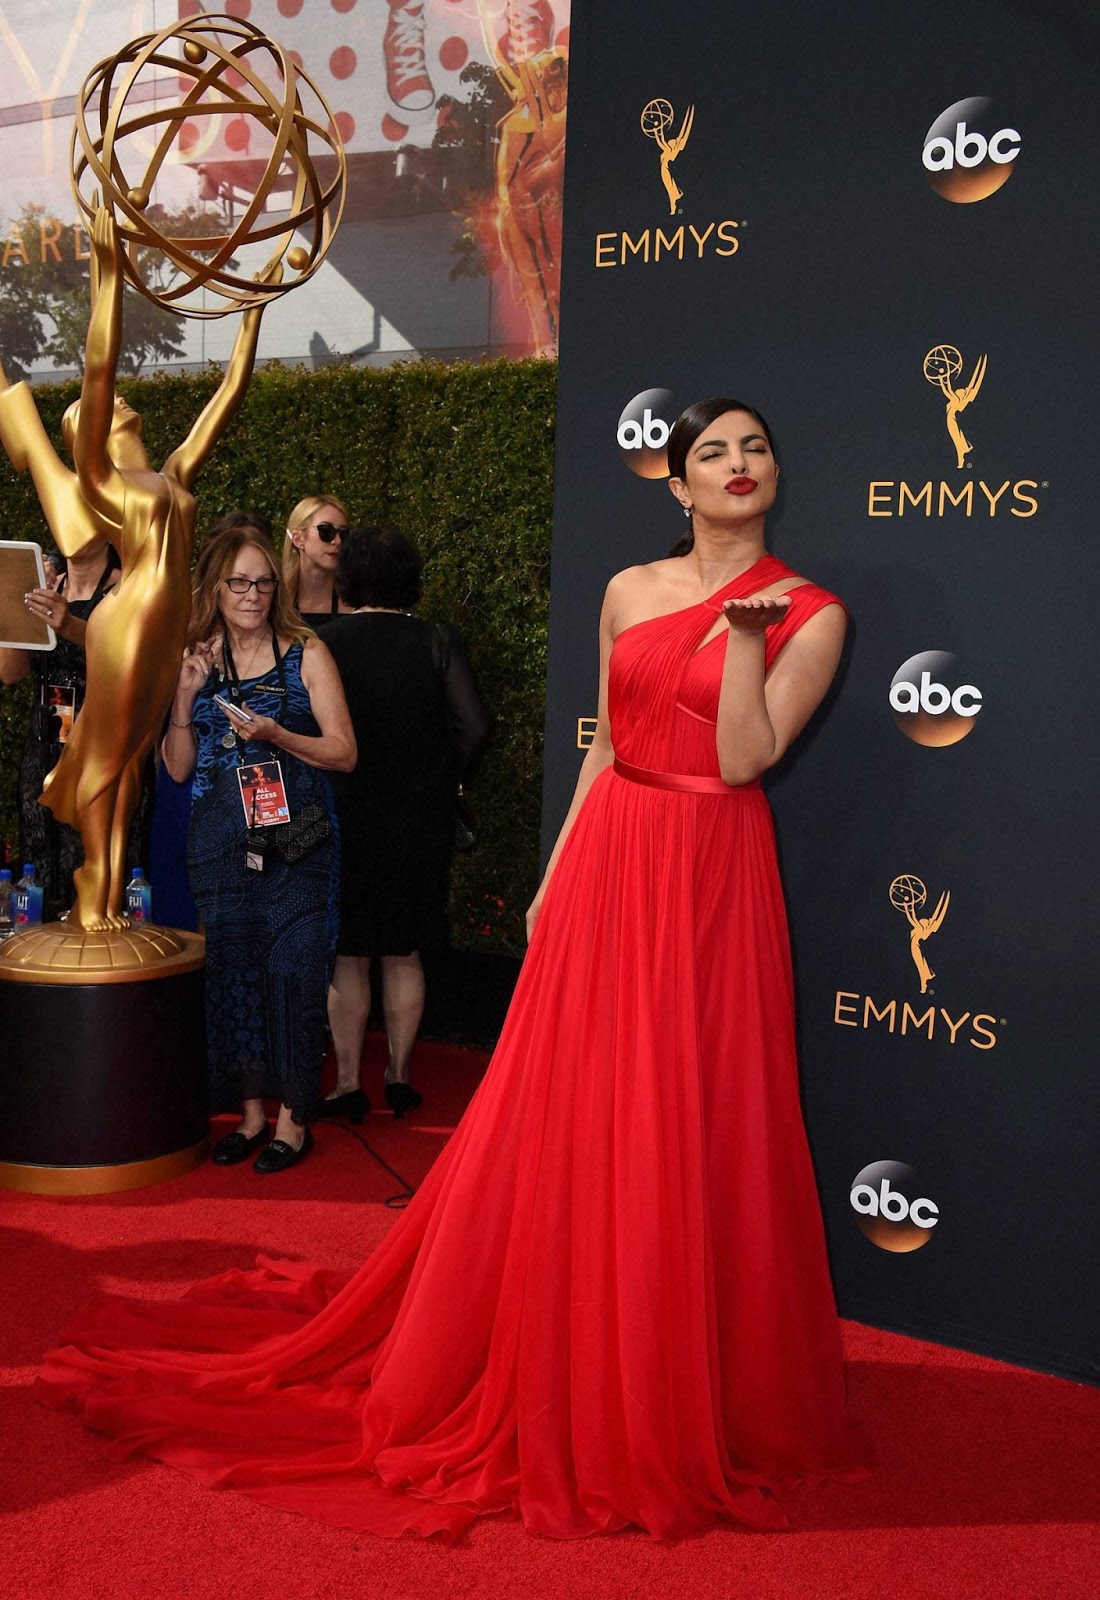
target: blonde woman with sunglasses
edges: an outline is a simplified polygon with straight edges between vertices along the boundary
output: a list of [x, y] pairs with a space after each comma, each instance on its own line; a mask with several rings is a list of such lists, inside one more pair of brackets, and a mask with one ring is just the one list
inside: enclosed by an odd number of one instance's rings
[[290, 602], [308, 626], [316, 629], [348, 607], [340, 602], [335, 587], [335, 572], [342, 540], [349, 531], [349, 515], [342, 502], [333, 496], [312, 495], [299, 502], [288, 516], [282, 555], [282, 579]]

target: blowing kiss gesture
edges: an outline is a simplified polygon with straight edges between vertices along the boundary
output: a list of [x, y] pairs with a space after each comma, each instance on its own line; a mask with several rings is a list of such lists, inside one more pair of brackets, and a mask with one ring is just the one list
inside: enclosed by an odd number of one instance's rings
[[763, 594], [742, 599], [727, 600], [722, 607], [723, 613], [732, 630], [746, 634], [763, 634], [768, 627], [780, 621], [791, 603], [787, 594], [771, 595]]

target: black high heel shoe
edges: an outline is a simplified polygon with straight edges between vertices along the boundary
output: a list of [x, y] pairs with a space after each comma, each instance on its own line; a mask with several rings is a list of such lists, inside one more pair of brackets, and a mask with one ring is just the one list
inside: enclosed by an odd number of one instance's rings
[[392, 1081], [385, 1084], [385, 1098], [387, 1106], [391, 1109], [395, 1120], [402, 1118], [406, 1111], [416, 1110], [422, 1104], [422, 1096], [405, 1081]]
[[346, 1117], [353, 1125], [361, 1125], [370, 1107], [369, 1100], [360, 1087], [335, 1097], [320, 1100], [313, 1109], [311, 1115], [314, 1120]]

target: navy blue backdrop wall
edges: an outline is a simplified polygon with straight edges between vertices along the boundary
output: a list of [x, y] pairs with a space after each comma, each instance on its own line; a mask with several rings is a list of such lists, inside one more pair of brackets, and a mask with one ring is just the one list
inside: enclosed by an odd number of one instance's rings
[[1097, 373], [1098, 22], [1085, 6], [959, 3], [752, 6], [704, 0], [683, 8], [609, 0], [574, 0], [545, 801], [546, 843], [561, 824], [596, 705], [596, 622], [604, 583], [617, 568], [665, 554], [683, 525], [661, 475], [667, 425], [684, 402], [718, 392], [761, 407], [775, 431], [785, 477], [770, 536], [774, 553], [846, 598], [854, 622], [837, 691], [772, 784], [796, 952], [805, 1102], [843, 1313], [1094, 1381], [1097, 1375], [1095, 904], [1100, 874], [1096, 820]]

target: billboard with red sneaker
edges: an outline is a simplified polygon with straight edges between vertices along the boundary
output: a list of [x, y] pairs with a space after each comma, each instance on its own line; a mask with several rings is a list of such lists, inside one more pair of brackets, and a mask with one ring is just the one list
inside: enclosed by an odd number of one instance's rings
[[[77, 219], [69, 185], [69, 139], [77, 94], [91, 67], [131, 39], [203, 10], [246, 20], [283, 44], [302, 63], [325, 97], [348, 156], [349, 191], [342, 229], [310, 296], [287, 296], [265, 316], [260, 357], [324, 365], [341, 359], [376, 365], [424, 354], [449, 359], [556, 351], [570, 0], [226, 0], [203, 7], [197, 0], [5, 0], [0, 9], [0, 338], [8, 374], [48, 379], [77, 370], [82, 339], [69, 312], [86, 294], [88, 240]], [[255, 126], [227, 116], [213, 125], [185, 126], [149, 204], [172, 217], [217, 214], [224, 220], [249, 203], [264, 153], [254, 148]], [[197, 367], [227, 358], [234, 333], [232, 321], [135, 320], [122, 363], [132, 371]], [[165, 74], [164, 95], [179, 94], [178, 81]]]

